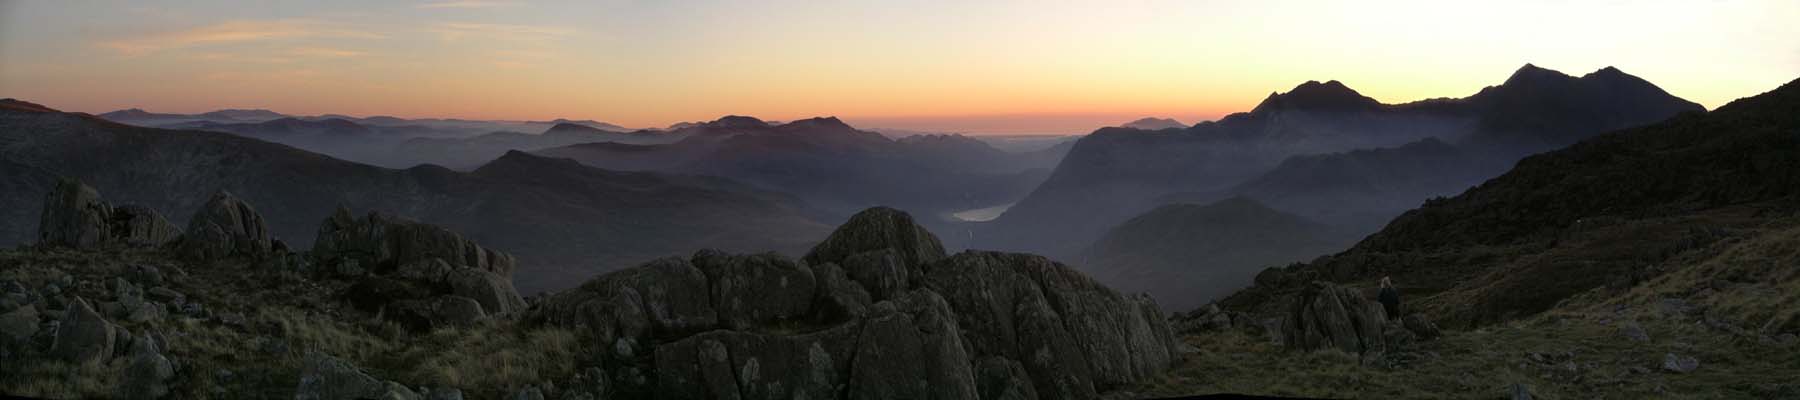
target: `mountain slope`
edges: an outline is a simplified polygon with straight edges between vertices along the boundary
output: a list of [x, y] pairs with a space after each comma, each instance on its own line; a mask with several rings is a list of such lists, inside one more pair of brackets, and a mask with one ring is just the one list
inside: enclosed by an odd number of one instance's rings
[[1056, 161], [1057, 149], [1023, 153], [1003, 152], [979, 140], [959, 135], [920, 135], [894, 140], [877, 133], [856, 129], [832, 117], [804, 119], [776, 125], [750, 117], [728, 116], [712, 122], [690, 125], [665, 134], [685, 137], [677, 143], [643, 146], [606, 143], [588, 143], [541, 150], [536, 154], [571, 158], [592, 166], [611, 169], [656, 171], [722, 176], [764, 188], [795, 195], [823, 209], [840, 214], [878, 205], [905, 209], [921, 215], [924, 224], [943, 230], [951, 212], [1006, 204], [1017, 200], [1044, 178], [1044, 171]]
[[1134, 218], [1112, 229], [1079, 257], [1084, 270], [1102, 282], [1126, 292], [1149, 292], [1168, 310], [1187, 310], [1249, 284], [1252, 277], [1266, 267], [1307, 260], [1320, 255], [1342, 250], [1354, 241], [1354, 237], [1300, 217], [1271, 209], [1252, 199], [1236, 197], [1206, 205], [1188, 204], [1166, 205]]
[[[32, 110], [10, 104], [0, 112], [0, 183], [10, 186], [0, 197], [0, 209], [15, 214], [41, 207], [46, 180], [60, 175], [82, 179], [117, 201], [147, 205], [181, 222], [217, 189], [237, 193], [263, 213], [279, 238], [298, 248], [309, 247], [315, 223], [341, 204], [357, 210], [376, 210], [422, 220], [432, 220], [518, 256], [522, 263], [543, 267], [516, 274], [522, 292], [565, 286], [578, 278], [673, 252], [691, 251], [702, 247], [798, 251], [827, 231], [794, 199], [713, 178], [613, 172], [514, 152], [473, 173], [462, 173], [428, 165], [398, 171], [343, 161], [285, 146], [222, 133], [154, 129], [117, 124], [86, 115]], [[0, 244], [13, 245], [31, 241], [36, 224], [12, 224], [0, 229]], [[10, 215], [13, 221], [34, 221], [28, 214]]]
[[1742, 99], [1706, 114], [1688, 114], [1656, 124], [1597, 136], [1563, 149], [1529, 157], [1505, 174], [1453, 198], [1432, 201], [1405, 214], [1345, 252], [1309, 264], [1267, 272], [1257, 286], [1233, 295], [1226, 304], [1249, 309], [1280, 307], [1277, 300], [1307, 280], [1364, 281], [1387, 276], [1419, 293], [1418, 307], [1454, 325], [1482, 325], [1541, 312], [1570, 297], [1592, 291], [1616, 291], [1685, 265], [1677, 260], [1705, 256], [1720, 251], [1717, 243], [1779, 227], [1800, 209], [1800, 101], [1800, 80], [1761, 95]]
[[1449, 143], [1480, 143], [1471, 147], [1500, 159], [1513, 158], [1609, 130], [1658, 121], [1683, 111], [1699, 111], [1700, 107], [1615, 70], [1605, 70], [1580, 78], [1560, 79], [1561, 74], [1527, 65], [1504, 83], [1467, 98], [1431, 100], [1397, 105], [1383, 105], [1336, 82], [1307, 82], [1286, 93], [1274, 93], [1253, 110], [1180, 130], [1147, 131], [1105, 127], [1079, 140], [1044, 184], [977, 234], [978, 246], [1064, 255], [1095, 239], [1104, 229], [1157, 205], [1157, 198], [1179, 192], [1222, 193], [1271, 169], [1290, 156], [1398, 146], [1431, 137]]

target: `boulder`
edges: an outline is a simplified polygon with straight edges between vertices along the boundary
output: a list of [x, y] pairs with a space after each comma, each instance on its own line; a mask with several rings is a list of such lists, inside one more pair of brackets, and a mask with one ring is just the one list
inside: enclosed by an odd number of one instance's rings
[[1661, 366], [1663, 370], [1676, 373], [1687, 373], [1692, 372], [1698, 368], [1701, 363], [1696, 358], [1689, 356], [1684, 356], [1666, 352], [1663, 362]]
[[1174, 359], [1174, 337], [1158, 306], [1146, 296], [1125, 297], [1067, 266], [1036, 255], [970, 251], [925, 266], [925, 286], [942, 295], [957, 316], [963, 335], [976, 357], [1000, 356], [1020, 362], [1032, 380], [1038, 395], [1050, 398], [1093, 398], [1096, 387], [1109, 387], [1135, 382], [1167, 369]]
[[221, 190], [213, 195], [193, 216], [179, 246], [180, 253], [193, 260], [212, 260], [230, 257], [260, 257], [271, 253], [272, 240], [263, 218], [249, 205], [228, 192]]
[[973, 359], [965, 350], [961, 334], [956, 325], [956, 316], [942, 296], [928, 290], [918, 290], [893, 301], [880, 303], [879, 311], [864, 322], [857, 341], [848, 387], [850, 399], [975, 399], [976, 385], [972, 369]]
[[822, 242], [814, 247], [803, 259], [810, 264], [833, 262], [842, 265], [845, 258], [855, 254], [884, 249], [895, 249], [904, 265], [917, 266], [936, 261], [945, 257], [946, 252], [938, 239], [922, 227], [916, 224], [909, 214], [888, 207], [874, 207], [859, 212], [838, 228]]
[[405, 264], [436, 259], [442, 260], [453, 266], [475, 268], [509, 278], [516, 264], [512, 256], [502, 252], [484, 248], [456, 233], [444, 228], [380, 213], [370, 213], [361, 220], [352, 217], [348, 209], [341, 207], [321, 224], [312, 252], [314, 259], [325, 266], [346, 260], [356, 260], [363, 268], [385, 273]]
[[692, 257], [692, 264], [706, 274], [712, 301], [720, 322], [725, 328], [742, 330], [776, 323], [801, 319], [811, 311], [816, 289], [815, 278], [811, 270], [785, 257], [773, 253], [743, 256], [730, 255], [715, 251], [701, 251]]
[[0, 344], [25, 342], [37, 334], [39, 327], [39, 313], [34, 305], [24, 305], [0, 315]]
[[1422, 314], [1415, 313], [1406, 316], [1402, 319], [1402, 323], [1406, 330], [1422, 340], [1427, 340], [1434, 339], [1442, 335], [1441, 331], [1437, 325], [1428, 319]]
[[174, 377], [173, 363], [160, 353], [159, 344], [147, 334], [133, 341], [129, 363], [123, 373], [118, 392], [118, 399], [159, 399], [169, 394], [168, 381]]
[[102, 245], [113, 237], [109, 222], [112, 208], [101, 200], [96, 190], [78, 181], [61, 178], [45, 199], [39, 226], [39, 241], [40, 245], [85, 248]]
[[1024, 367], [1016, 361], [1002, 357], [987, 357], [980, 360], [975, 366], [979, 398], [985, 400], [1034, 400], [1039, 398]]
[[642, 265], [601, 275], [574, 289], [559, 292], [546, 299], [536, 317], [550, 323], [570, 327], [581, 327], [597, 336], [605, 344], [623, 337], [646, 339], [651, 337], [680, 338], [713, 329], [717, 324], [718, 318], [709, 294], [711, 290], [706, 274], [684, 259], [671, 257], [655, 260]]
[[1619, 324], [1618, 329], [1621, 335], [1627, 339], [1636, 342], [1649, 342], [1651, 339], [1646, 330], [1635, 321], [1625, 321]]
[[85, 299], [75, 297], [59, 322], [50, 353], [58, 359], [77, 364], [94, 364], [104, 361], [114, 353], [115, 335], [114, 326], [93, 309]]
[[114, 209], [109, 219], [112, 233], [118, 241], [129, 245], [140, 246], [159, 246], [177, 239], [183, 234], [182, 230], [174, 225], [154, 210], [144, 206], [136, 205], [125, 205]]
[[489, 271], [470, 268], [462, 268], [447, 274], [446, 279], [449, 289], [448, 294], [470, 298], [478, 301], [484, 310], [491, 315], [515, 313], [527, 307], [510, 280]]
[[864, 287], [850, 280], [841, 268], [832, 263], [811, 266], [816, 282], [817, 293], [813, 303], [814, 322], [824, 324], [841, 322], [865, 316], [872, 302]]
[[893, 298], [912, 287], [913, 277], [921, 276], [917, 265], [906, 264], [897, 249], [888, 248], [874, 251], [859, 253], [845, 258], [842, 262], [843, 268], [850, 279], [863, 286], [875, 302]]
[[382, 381], [367, 374], [354, 366], [330, 356], [318, 353], [309, 353], [295, 393], [295, 400], [343, 400], [366, 399], [393, 400], [417, 400], [423, 397], [403, 385], [390, 381]]
[[860, 324], [845, 324], [827, 330], [799, 335], [766, 334], [724, 330], [710, 331], [657, 347], [654, 355], [656, 372], [656, 397], [663, 399], [821, 399], [836, 398], [840, 387], [846, 383]]
[[135, 205], [124, 205], [116, 208], [103, 201], [95, 189], [75, 180], [61, 179], [46, 197], [39, 227], [39, 244], [77, 248], [87, 248], [112, 244], [121, 244], [139, 246], [158, 246], [173, 240], [181, 235], [181, 231], [152, 209]]
[[1336, 348], [1352, 354], [1359, 354], [1382, 351], [1385, 341], [1382, 335], [1385, 316], [1381, 305], [1364, 297], [1356, 290], [1321, 281], [1314, 281], [1300, 292], [1285, 318], [1283, 325], [1284, 333], [1284, 343], [1291, 348], [1310, 350]]

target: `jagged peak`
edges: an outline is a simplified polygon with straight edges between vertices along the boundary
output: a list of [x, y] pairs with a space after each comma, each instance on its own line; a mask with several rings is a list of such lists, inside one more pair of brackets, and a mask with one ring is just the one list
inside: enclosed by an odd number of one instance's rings
[[1538, 82], [1554, 80], [1558, 81], [1573, 80], [1577, 78], [1568, 75], [1561, 72], [1536, 66], [1532, 64], [1528, 63], [1515, 71], [1502, 85], [1509, 85], [1524, 84], [1532, 82]]

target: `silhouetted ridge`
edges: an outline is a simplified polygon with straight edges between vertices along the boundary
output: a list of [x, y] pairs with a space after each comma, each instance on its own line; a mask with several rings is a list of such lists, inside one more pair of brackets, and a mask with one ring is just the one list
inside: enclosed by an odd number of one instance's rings
[[4, 99], [0, 99], [0, 109], [5, 109], [9, 110], [33, 112], [60, 112], [58, 111], [38, 104], [9, 98]]
[[792, 121], [782, 126], [785, 128], [796, 129], [818, 129], [832, 131], [847, 131], [854, 130], [854, 128], [835, 117], [816, 117], [807, 119]]
[[1382, 104], [1377, 100], [1364, 96], [1335, 80], [1324, 82], [1308, 81], [1285, 93], [1273, 93], [1250, 112], [1254, 115], [1280, 110], [1331, 111], [1364, 111], [1381, 108]]
[[706, 124], [710, 126], [726, 128], [757, 128], [768, 127], [769, 124], [757, 118], [746, 116], [729, 115]]

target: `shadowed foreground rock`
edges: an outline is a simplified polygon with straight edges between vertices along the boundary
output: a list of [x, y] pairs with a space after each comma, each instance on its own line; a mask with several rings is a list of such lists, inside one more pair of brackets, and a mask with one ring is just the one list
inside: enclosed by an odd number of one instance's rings
[[341, 207], [322, 222], [311, 256], [320, 269], [314, 275], [355, 281], [347, 295], [357, 307], [383, 316], [415, 331], [425, 331], [437, 326], [467, 325], [489, 316], [513, 314], [525, 309], [525, 304], [510, 279], [516, 261], [506, 253], [485, 248], [448, 229], [373, 212], [361, 220], [353, 219], [348, 209]]
[[251, 206], [228, 192], [221, 190], [213, 195], [208, 202], [195, 213], [190, 221], [187, 232], [180, 244], [181, 254], [196, 260], [211, 260], [234, 256], [251, 257], [260, 257], [270, 253], [273, 247], [273, 240], [263, 219]]
[[144, 206], [127, 205], [116, 208], [103, 201], [95, 189], [75, 180], [61, 179], [47, 196], [39, 225], [39, 243], [43, 245], [79, 248], [87, 248], [111, 244], [121, 244], [139, 246], [158, 246], [176, 239], [183, 233], [154, 210]]
[[1356, 290], [1321, 281], [1315, 281], [1299, 294], [1283, 325], [1285, 342], [1288, 347], [1304, 350], [1335, 348], [1354, 354], [1382, 351], [1386, 346], [1382, 334], [1386, 319], [1381, 305], [1364, 297]]
[[735, 255], [703, 250], [689, 259], [667, 258], [596, 278], [581, 287], [549, 297], [532, 316], [536, 321], [578, 328], [609, 348], [603, 364], [612, 378], [608, 395], [627, 398], [728, 399], [850, 398], [855, 399], [975, 399], [987, 392], [1020, 398], [1093, 399], [1100, 391], [1141, 380], [1167, 368], [1173, 360], [1173, 337], [1157, 305], [1146, 297], [1124, 297], [1069, 268], [1039, 256], [991, 252], [967, 252], [948, 257], [936, 239], [901, 212], [879, 207], [858, 214], [806, 256], [804, 265], [775, 254]]

